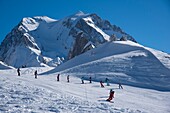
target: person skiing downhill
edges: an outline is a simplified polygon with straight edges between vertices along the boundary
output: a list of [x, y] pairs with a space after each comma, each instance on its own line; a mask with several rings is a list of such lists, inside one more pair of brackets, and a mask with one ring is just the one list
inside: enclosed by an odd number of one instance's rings
[[20, 76], [20, 68], [17, 69], [18, 76]]
[[69, 74], [67, 77], [67, 82], [69, 82]]
[[59, 81], [59, 78], [60, 74], [58, 74], [57, 77], [57, 81]]
[[84, 77], [81, 78], [82, 84], [84, 84]]
[[118, 83], [119, 87], [119, 89], [123, 89], [122, 85], [120, 84], [122, 83]]
[[103, 82], [101, 80], [100, 83], [101, 87], [104, 87]]
[[37, 78], [37, 69], [34, 73], [35, 77], [36, 80]]
[[91, 78], [90, 76], [89, 80], [91, 84], [92, 83]]
[[110, 88], [110, 93], [109, 98], [105, 101], [109, 101], [109, 102], [114, 98], [114, 94], [115, 92], [111, 89]]
[[107, 86], [110, 86], [109, 81], [109, 79], [107, 77], [105, 80], [107, 84]]

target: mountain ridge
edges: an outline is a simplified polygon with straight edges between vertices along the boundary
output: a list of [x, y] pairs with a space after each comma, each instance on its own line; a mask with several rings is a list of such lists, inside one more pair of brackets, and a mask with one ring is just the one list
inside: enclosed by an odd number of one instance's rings
[[[109, 21], [103, 20], [95, 14], [86, 14], [82, 12], [77, 13], [59, 20], [52, 19], [46, 16], [39, 16], [23, 18], [19, 24], [8, 34], [1, 44], [0, 49], [0, 60], [4, 62], [9, 65], [16, 67], [20, 67], [23, 65], [27, 65], [28, 67], [33, 66], [56, 66], [80, 54], [85, 51], [83, 50], [85, 45], [90, 42], [95, 46], [106, 42], [111, 40], [111, 38], [118, 39], [124, 37], [135, 42], [137, 41], [126, 33], [121, 30], [120, 28], [115, 25], [111, 25]], [[25, 59], [22, 63], [19, 59]]]

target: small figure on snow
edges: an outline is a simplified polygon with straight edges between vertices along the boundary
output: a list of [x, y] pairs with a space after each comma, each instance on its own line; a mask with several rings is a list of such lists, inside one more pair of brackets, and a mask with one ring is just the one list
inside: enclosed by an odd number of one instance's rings
[[57, 81], [59, 81], [59, 78], [60, 74], [58, 74], [57, 77]]
[[114, 98], [114, 94], [115, 92], [111, 89], [110, 88], [110, 93], [109, 98], [105, 101], [109, 101], [109, 102]]
[[122, 85], [120, 84], [122, 83], [118, 83], [119, 87], [119, 89], [123, 89]]
[[91, 75], [89, 79], [90, 83], [92, 83], [92, 80]]
[[108, 77], [107, 79], [106, 77], [105, 81], [107, 84], [107, 86], [110, 86], [109, 81]]
[[69, 82], [69, 74], [67, 77], [67, 82]]
[[36, 80], [37, 78], [37, 69], [34, 73], [35, 77]]
[[82, 84], [84, 84], [84, 77], [81, 78]]
[[104, 87], [103, 82], [101, 80], [100, 83], [101, 87]]
[[20, 76], [20, 68], [17, 69], [18, 76]]

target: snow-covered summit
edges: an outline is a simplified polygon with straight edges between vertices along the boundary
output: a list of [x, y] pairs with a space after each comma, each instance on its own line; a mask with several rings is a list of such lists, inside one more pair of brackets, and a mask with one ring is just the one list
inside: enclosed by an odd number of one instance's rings
[[15, 67], [19, 67], [23, 65], [30, 66], [56, 66], [78, 55], [82, 54], [84, 48], [88, 42], [92, 42], [92, 45], [97, 46], [101, 44], [111, 40], [111, 36], [114, 35], [118, 40], [123, 36], [130, 40], [135, 41], [131, 36], [124, 32], [118, 27], [116, 25], [112, 25], [106, 20], [102, 20], [98, 15], [94, 14], [86, 14], [81, 11], [77, 13], [59, 20], [52, 19], [46, 16], [27, 17], [22, 19], [20, 23], [7, 35], [1, 44], [0, 49], [0, 59], [7, 64]]

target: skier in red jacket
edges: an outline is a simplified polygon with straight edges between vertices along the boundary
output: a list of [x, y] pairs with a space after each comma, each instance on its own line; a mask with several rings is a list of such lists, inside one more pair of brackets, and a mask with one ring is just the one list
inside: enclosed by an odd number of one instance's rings
[[110, 102], [114, 97], [114, 93], [116, 92], [112, 91], [112, 90], [111, 88], [109, 98], [105, 101], [109, 101]]

